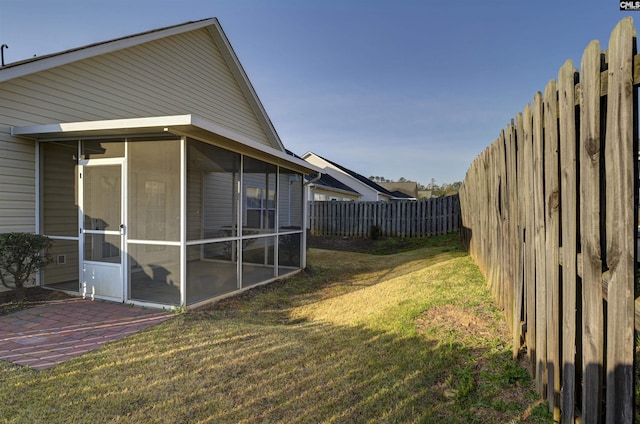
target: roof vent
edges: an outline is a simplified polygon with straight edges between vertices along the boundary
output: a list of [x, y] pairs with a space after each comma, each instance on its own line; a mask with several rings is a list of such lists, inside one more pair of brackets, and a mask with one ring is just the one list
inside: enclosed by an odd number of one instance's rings
[[8, 50], [8, 45], [6, 44], [2, 44], [0, 47], [0, 61], [1, 65], [0, 66], [4, 67], [5, 66], [4, 55], [4, 49], [7, 48]]

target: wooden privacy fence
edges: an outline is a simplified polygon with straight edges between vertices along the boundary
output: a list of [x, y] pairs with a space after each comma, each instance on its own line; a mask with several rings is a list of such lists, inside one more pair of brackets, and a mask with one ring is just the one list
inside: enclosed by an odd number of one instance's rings
[[631, 18], [625, 18], [612, 31], [608, 51], [601, 51], [598, 41], [592, 41], [583, 53], [580, 73], [569, 60], [560, 69], [557, 81], [552, 80], [516, 118], [472, 164], [460, 192], [463, 235], [472, 256], [486, 277], [492, 291], [503, 308], [513, 331], [514, 356], [520, 348], [525, 349], [538, 392], [547, 399], [557, 421], [573, 422], [580, 416], [583, 422], [632, 423], [634, 411], [634, 281], [636, 266], [634, 255], [636, 236], [638, 107], [637, 100], [640, 60], [635, 51], [635, 31]]
[[458, 195], [415, 201], [410, 200], [369, 202], [327, 201], [313, 201], [309, 203], [309, 221], [311, 233], [315, 235], [333, 235], [353, 237], [369, 237], [371, 229], [375, 225], [379, 230], [379, 236], [402, 237], [423, 237], [446, 233], [459, 230], [459, 200]]

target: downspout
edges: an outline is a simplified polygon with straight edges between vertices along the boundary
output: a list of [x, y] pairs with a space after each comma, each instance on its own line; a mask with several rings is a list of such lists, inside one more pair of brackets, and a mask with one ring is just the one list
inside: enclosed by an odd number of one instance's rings
[[[318, 171], [318, 175], [312, 179], [303, 183], [303, 187], [309, 186], [310, 185], [316, 182], [322, 177], [322, 173]], [[305, 193], [307, 193], [307, 190], [305, 190]], [[315, 199], [311, 199], [312, 202]], [[306, 202], [305, 203], [306, 205]]]
[[309, 223], [308, 214], [308, 201], [306, 198], [309, 191], [306, 188], [307, 186], [316, 182], [322, 177], [322, 173], [318, 171], [318, 175], [312, 179], [303, 183], [303, 187], [305, 187], [305, 190], [303, 190], [304, 202], [304, 231], [302, 232], [303, 242], [304, 249], [301, 255], [301, 267], [305, 270], [307, 266], [306, 261], [307, 231]]
[[318, 172], [318, 175], [312, 179], [304, 183], [303, 185], [306, 186], [313, 183], [317, 182], [322, 176], [322, 173], [320, 172]]

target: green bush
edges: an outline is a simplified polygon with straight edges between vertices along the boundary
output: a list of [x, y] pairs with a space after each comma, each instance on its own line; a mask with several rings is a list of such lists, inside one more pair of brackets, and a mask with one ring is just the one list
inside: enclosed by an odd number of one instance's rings
[[14, 290], [18, 301], [23, 300], [25, 293], [25, 283], [34, 275], [32, 274], [50, 262], [50, 258], [46, 254], [45, 250], [51, 246], [52, 242], [48, 237], [37, 234], [18, 232], [0, 234], [0, 280], [4, 286]]

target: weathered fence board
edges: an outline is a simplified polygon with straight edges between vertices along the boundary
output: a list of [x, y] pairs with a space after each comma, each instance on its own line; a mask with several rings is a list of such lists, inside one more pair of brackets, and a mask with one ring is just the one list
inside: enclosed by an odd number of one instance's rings
[[560, 277], [559, 268], [560, 222], [560, 201], [558, 143], [558, 122], [556, 118], [558, 114], [557, 87], [555, 80], [551, 80], [547, 85], [545, 89], [543, 104], [545, 112], [544, 120], [545, 128], [544, 135], [545, 149], [545, 172], [545, 275], [547, 294], [547, 362], [546, 366], [547, 374], [547, 399], [555, 421], [560, 421], [560, 394], [561, 390], [560, 375]]
[[380, 230], [380, 236], [405, 237], [423, 237], [452, 232], [459, 230], [460, 213], [459, 209], [460, 205], [458, 195], [415, 201], [367, 202], [321, 201], [309, 201], [309, 223], [311, 234], [318, 235], [333, 235], [349, 237], [369, 237], [371, 228], [375, 226]]
[[536, 359], [534, 376], [538, 392], [542, 397], [546, 392], [546, 376], [547, 346], [545, 334], [547, 327], [547, 300], [545, 272], [545, 211], [544, 188], [543, 115], [543, 103], [541, 93], [536, 93], [534, 98], [533, 117], [533, 180], [533, 212], [534, 218], [533, 223], [534, 227], [533, 232], [534, 239], [535, 263], [534, 267], [535, 277], [534, 283], [536, 326], [536, 334], [535, 343]]
[[524, 259], [524, 277], [523, 282], [525, 290], [525, 305], [527, 328], [526, 336], [527, 341], [530, 371], [532, 375], [536, 375], [535, 368], [537, 364], [536, 349], [536, 332], [537, 326], [536, 321], [535, 296], [535, 248], [534, 244], [533, 183], [533, 129], [532, 112], [529, 104], [527, 104], [524, 111], [523, 118], [524, 139], [523, 142], [522, 155], [523, 161], [522, 165], [524, 188], [532, 194], [524, 197], [524, 210], [525, 214], [524, 221], [524, 225], [523, 240], [525, 248], [523, 251]]
[[640, 83], [640, 58], [635, 51], [635, 32], [631, 18], [625, 18], [613, 30], [606, 54], [595, 41], [584, 50], [580, 73], [569, 60], [560, 69], [557, 80], [553, 80], [516, 117], [493, 144], [483, 151], [470, 166], [460, 192], [462, 232], [464, 241], [500, 305], [513, 332], [513, 356], [524, 350], [539, 394], [546, 398], [555, 420], [567, 423], [632, 423], [634, 410], [634, 328], [640, 328], [640, 314], [636, 320], [635, 299], [637, 210], [638, 112], [637, 87]]
[[634, 29], [630, 18], [623, 20], [614, 30], [609, 41], [609, 52], [607, 113], [605, 143], [606, 219], [606, 261], [610, 275], [608, 287], [607, 352], [606, 404], [612, 410], [607, 416], [607, 423], [630, 423], [633, 419], [633, 381], [634, 277], [634, 247], [636, 235], [635, 204], [635, 168], [638, 155], [634, 147], [634, 139], [637, 135], [637, 106], [633, 81]]
[[516, 218], [516, 222], [518, 231], [517, 246], [516, 250], [517, 254], [516, 270], [514, 283], [515, 287], [515, 299], [514, 322], [518, 322], [518, 345], [520, 340], [526, 338], [526, 333], [522, 333], [522, 323], [526, 321], [526, 316], [524, 312], [524, 261], [525, 252], [524, 243], [524, 232], [525, 228], [524, 224], [526, 220], [525, 197], [519, 194], [526, 192], [524, 168], [523, 166], [524, 160], [524, 126], [521, 112], [516, 117], [516, 125], [515, 129], [516, 137], [515, 141], [516, 157], [516, 169], [517, 177], [516, 182], [517, 186], [516, 191], [517, 203], [516, 207], [518, 211]]
[[514, 121], [507, 128], [507, 138], [506, 143], [507, 153], [507, 172], [506, 176], [507, 182], [509, 209], [509, 215], [506, 223], [510, 236], [507, 247], [509, 251], [509, 261], [506, 263], [508, 268], [507, 271], [510, 279], [504, 289], [508, 294], [505, 298], [505, 308], [508, 316], [507, 320], [511, 325], [513, 336], [513, 355], [516, 359], [519, 349], [522, 330], [520, 312], [516, 313], [515, 306], [516, 303], [515, 292], [512, 287], [517, 286], [518, 276], [517, 268], [519, 239], [518, 234], [518, 213], [519, 213], [517, 201], [518, 196], [517, 185], [517, 166], [516, 162], [517, 152]]
[[[576, 202], [577, 194], [576, 183], [576, 144], [575, 111], [575, 82], [574, 78], [576, 71], [571, 60], [567, 60], [560, 70], [558, 78], [559, 117], [560, 137], [560, 162], [561, 174], [560, 178], [561, 208], [562, 284], [562, 301], [563, 305], [562, 328], [562, 406], [563, 410], [573, 411], [575, 406], [576, 354], [576, 287], [577, 283], [576, 268], [577, 207]], [[573, 423], [573, 414], [563, 414], [563, 423]]]
[[582, 409], [586, 416], [600, 417], [601, 413], [604, 353], [604, 323], [602, 303], [603, 301], [601, 279], [602, 271], [600, 225], [600, 175], [601, 157], [600, 116], [601, 112], [600, 81], [600, 71], [601, 55], [600, 46], [597, 41], [592, 41], [585, 51], [581, 61], [580, 138], [580, 204], [582, 276], [582, 319], [584, 330], [582, 346], [584, 383], [582, 401]]

